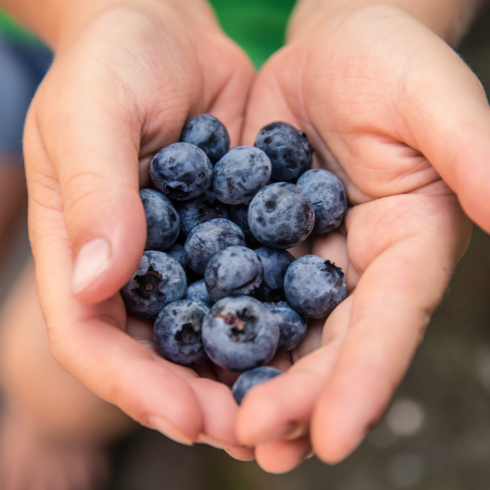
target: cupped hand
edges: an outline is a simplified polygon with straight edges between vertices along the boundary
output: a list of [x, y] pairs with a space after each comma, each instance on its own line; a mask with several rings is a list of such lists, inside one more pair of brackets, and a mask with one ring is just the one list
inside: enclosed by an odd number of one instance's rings
[[375, 6], [339, 11], [323, 18], [319, 16], [268, 62], [255, 80], [248, 105], [243, 142], [250, 145], [262, 125], [284, 119], [306, 132], [316, 150], [316, 164], [335, 173], [346, 185], [350, 206], [343, 231], [317, 238], [309, 244], [311, 252], [338, 263], [344, 268], [350, 296], [323, 322], [313, 324], [306, 344], [293, 354], [294, 365], [284, 375], [253, 389], [239, 409], [236, 432], [240, 443], [256, 447], [257, 461], [267, 471], [280, 472], [292, 469], [312, 450], [327, 463], [336, 463], [352, 452], [382, 416], [417, 347], [457, 263], [468, 246], [472, 226], [459, 205], [479, 224], [490, 231], [490, 205], [487, 197], [490, 184], [490, 112], [481, 84], [455, 52], [431, 31], [403, 10], [387, 6]]
[[[54, 63], [36, 96], [29, 112], [25, 135], [25, 154], [29, 195], [29, 221], [31, 242], [36, 264], [39, 298], [46, 321], [53, 355], [63, 368], [104, 399], [118, 406], [134, 419], [183, 443], [206, 442], [235, 450], [245, 458], [251, 451], [238, 449], [234, 431], [236, 405], [228, 388], [214, 380], [210, 371], [204, 368], [199, 372], [173, 365], [155, 354], [151, 341], [151, 331], [146, 322], [127, 317], [118, 291], [138, 266], [146, 240], [146, 220], [138, 193], [140, 184], [144, 186], [150, 158], [162, 147], [178, 140], [183, 126], [190, 117], [205, 112], [213, 113], [228, 126], [233, 144], [237, 144], [242, 126], [245, 102], [254, 71], [245, 54], [223, 35], [209, 7], [200, 0], [182, 2], [146, 0], [113, 5], [84, 21], [82, 28], [65, 34], [57, 49]], [[71, 18], [69, 25], [76, 26], [76, 19]]]

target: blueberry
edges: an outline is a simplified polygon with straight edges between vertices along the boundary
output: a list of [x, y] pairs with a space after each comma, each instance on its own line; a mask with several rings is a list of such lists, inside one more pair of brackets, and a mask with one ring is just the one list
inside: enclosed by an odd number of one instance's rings
[[307, 324], [304, 318], [292, 308], [284, 301], [274, 303], [263, 303], [267, 308], [276, 315], [280, 331], [280, 335], [278, 347], [278, 351], [290, 351], [299, 345], [305, 337], [307, 332]]
[[257, 368], [248, 371], [239, 376], [233, 386], [232, 393], [238, 405], [240, 405], [243, 399], [250, 389], [256, 385], [271, 379], [282, 374], [280, 371], [272, 367], [265, 366]]
[[185, 296], [187, 288], [185, 273], [181, 265], [172, 257], [166, 253], [157, 251], [146, 251], [143, 255], [139, 267], [125, 286], [121, 289], [121, 294], [128, 310], [132, 313], [147, 318], [155, 318], [162, 309], [168, 304], [181, 299]]
[[215, 303], [209, 295], [205, 283], [205, 279], [200, 279], [189, 286], [187, 290], [187, 299], [200, 302], [206, 304], [209, 308]]
[[289, 124], [282, 122], [274, 122], [261, 129], [255, 140], [254, 146], [265, 152], [270, 158], [272, 165], [272, 180], [276, 182], [294, 182], [299, 178], [302, 173], [311, 168], [312, 162], [313, 149], [310, 144], [306, 135]]
[[173, 199], [181, 201], [188, 200], [203, 194], [211, 186], [213, 178], [213, 168], [206, 154], [200, 149], [193, 145], [186, 143], [175, 143], [159, 151], [153, 158], [150, 165], [150, 176], [156, 188], [164, 194]]
[[172, 246], [172, 247], [165, 251], [165, 252], [171, 256], [181, 265], [185, 272], [188, 267], [187, 263], [187, 259], [185, 255], [185, 251], [183, 246], [179, 244], [176, 244]]
[[252, 243], [257, 243], [257, 242], [250, 229], [248, 222], [248, 213], [249, 205], [236, 205], [234, 206], [229, 206], [229, 219], [239, 226], [241, 228], [245, 235], [247, 242]]
[[189, 268], [187, 258], [185, 252], [184, 245], [176, 244], [167, 250], [165, 252], [172, 256], [182, 267], [185, 273], [188, 286], [195, 282], [201, 277]]
[[312, 233], [318, 235], [330, 232], [338, 228], [344, 218], [347, 207], [347, 201], [345, 189], [341, 181], [332, 173], [323, 169], [314, 169], [304, 173], [297, 182], [297, 186], [301, 188], [306, 194], [312, 203], [315, 215], [315, 224]]
[[234, 148], [227, 153], [214, 167], [214, 173], [213, 190], [219, 200], [224, 203], [233, 205], [250, 203], [255, 194], [267, 184], [271, 175], [271, 163], [266, 154], [257, 148], [243, 146]]
[[202, 344], [201, 334], [201, 330], [203, 319], [209, 312], [209, 308], [204, 304], [186, 299], [171, 303], [162, 309], [157, 318], [154, 325], [154, 338], [157, 349], [162, 356], [175, 363], [185, 366], [190, 366], [202, 363], [208, 360]]
[[232, 296], [251, 295], [259, 286], [262, 281], [264, 268], [260, 259], [254, 251], [242, 246], [231, 246], [215, 254], [209, 261], [206, 267], [205, 274], [205, 281], [207, 290], [214, 301], [217, 301], [225, 297]]
[[180, 216], [181, 230], [186, 236], [198, 225], [211, 219], [222, 218], [228, 219], [228, 211], [225, 205], [219, 202], [213, 192], [208, 191], [202, 195], [190, 200], [176, 204], [176, 208]]
[[264, 276], [261, 284], [254, 294], [257, 299], [268, 302], [276, 302], [285, 300], [284, 285], [284, 279], [287, 269], [295, 259], [290, 253], [284, 250], [277, 250], [266, 247], [262, 247], [255, 251], [261, 260], [264, 268]]
[[285, 278], [284, 287], [287, 300], [294, 309], [307, 318], [321, 319], [326, 317], [347, 297], [347, 288], [344, 279], [344, 274], [341, 269], [331, 262], [313, 255], [306, 255], [294, 261], [288, 269]]
[[174, 207], [169, 199], [159, 192], [151, 189], [144, 189], [140, 191], [140, 195], [144, 208], [147, 225], [147, 238], [145, 246], [145, 250], [157, 250], [162, 251], [172, 246], [178, 238], [180, 229], [180, 218]]
[[257, 194], [252, 201], [249, 208], [249, 226], [256, 239], [262, 244], [272, 248], [283, 249], [292, 248], [304, 241], [312, 231], [314, 224], [314, 213], [312, 205], [305, 193], [297, 186], [287, 183], [276, 183], [266, 187]]
[[249, 296], [227, 297], [217, 302], [211, 309], [209, 314], [204, 320], [202, 330], [203, 344], [206, 352], [211, 360], [223, 369], [240, 372], [264, 365], [271, 360], [276, 351], [279, 339], [279, 329], [275, 315], [259, 301]]
[[190, 233], [184, 245], [186, 254], [190, 268], [199, 274], [204, 275], [205, 269], [207, 264], [213, 255], [228, 247], [237, 245], [241, 246], [245, 246], [245, 237], [242, 231], [237, 225], [230, 221], [225, 219], [220, 218], [208, 221], [197, 226]]
[[202, 114], [195, 117], [188, 122], [184, 128], [181, 136], [180, 141], [195, 145], [205, 152], [212, 164], [214, 164], [226, 154], [230, 147], [230, 138], [226, 127], [216, 118], [209, 114]]

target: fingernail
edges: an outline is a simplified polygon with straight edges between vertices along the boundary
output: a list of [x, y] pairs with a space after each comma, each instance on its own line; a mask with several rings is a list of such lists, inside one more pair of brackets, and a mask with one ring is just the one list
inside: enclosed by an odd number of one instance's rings
[[146, 425], [150, 428], [158, 431], [169, 438], [177, 442], [185, 445], [192, 446], [194, 442], [189, 437], [183, 434], [167, 421], [161, 417], [155, 416], [151, 416], [146, 418]]
[[80, 249], [76, 258], [73, 270], [72, 283], [72, 293], [77, 294], [84, 290], [92, 282], [109, 266], [110, 246], [106, 239], [98, 238], [85, 243]]
[[206, 434], [201, 433], [198, 438], [196, 442], [209, 445], [216, 448], [220, 449], [224, 449], [229, 448], [232, 446], [229, 444], [225, 444], [225, 443], [214, 438]]
[[297, 424], [293, 430], [284, 437], [286, 440], [290, 441], [295, 440], [306, 435], [308, 431], [307, 427], [303, 424]]
[[290, 423], [284, 426], [281, 426], [270, 432], [266, 434], [255, 443], [255, 445], [271, 441], [288, 439], [298, 431], [299, 424], [294, 423]]
[[228, 448], [224, 450], [232, 457], [237, 460], [242, 461], [253, 461], [255, 458], [254, 451], [251, 449]]

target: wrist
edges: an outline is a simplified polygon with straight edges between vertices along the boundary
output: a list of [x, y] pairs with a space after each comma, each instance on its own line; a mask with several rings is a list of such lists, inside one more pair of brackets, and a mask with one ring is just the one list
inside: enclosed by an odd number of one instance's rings
[[308, 33], [313, 28], [334, 16], [342, 18], [360, 9], [377, 6], [381, 8], [388, 6], [400, 8], [413, 16], [432, 30], [449, 44], [453, 46], [458, 44], [466, 32], [476, 14], [483, 3], [483, 0], [386, 0], [382, 1], [370, 0], [299, 0], [291, 18], [288, 31], [288, 42]]
[[81, 0], [17, 0], [0, 0], [1, 4], [11, 13], [55, 50], [69, 43], [94, 19], [107, 11], [125, 10], [129, 11], [133, 10], [166, 20], [179, 17], [189, 24], [198, 25], [208, 29], [219, 29], [216, 19], [206, 0]]

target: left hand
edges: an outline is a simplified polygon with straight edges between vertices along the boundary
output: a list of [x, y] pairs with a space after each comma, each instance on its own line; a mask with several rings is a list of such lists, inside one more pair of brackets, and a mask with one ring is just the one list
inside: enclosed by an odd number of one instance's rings
[[346, 233], [339, 232], [310, 241], [311, 252], [334, 261], [344, 268], [350, 295], [325, 322], [312, 327], [306, 342], [292, 357], [297, 361], [286, 374], [252, 390], [238, 412], [237, 431], [239, 442], [256, 447], [256, 458], [265, 471], [284, 472], [296, 467], [312, 450], [325, 462], [337, 463], [353, 451], [383, 414], [410, 361], [443, 294], [454, 269], [468, 245], [472, 226], [460, 208], [457, 197], [471, 217], [489, 229], [488, 171], [484, 164], [490, 156], [490, 112], [479, 81], [450, 47], [426, 27], [401, 9], [381, 5], [338, 11], [316, 23], [275, 55], [257, 76], [249, 102], [243, 142], [250, 145], [261, 126], [274, 121], [287, 121], [306, 132], [316, 151], [316, 164], [334, 172], [346, 185], [350, 207], [346, 219]]

